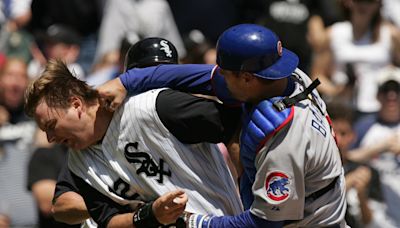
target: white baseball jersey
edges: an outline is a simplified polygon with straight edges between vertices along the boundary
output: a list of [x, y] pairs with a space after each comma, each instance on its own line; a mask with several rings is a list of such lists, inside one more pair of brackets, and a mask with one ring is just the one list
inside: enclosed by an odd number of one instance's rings
[[[308, 99], [296, 103], [292, 110], [293, 119], [267, 141], [263, 148], [256, 154], [255, 163], [257, 171], [253, 187], [254, 201], [251, 207], [252, 213], [264, 219], [275, 221], [293, 221], [284, 227], [319, 227], [338, 223], [341, 227], [345, 226], [344, 217], [346, 209], [344, 173], [339, 152], [326, 117], [325, 105], [314, 89], [313, 98], [322, 111]], [[298, 82], [302, 81], [306, 86], [312, 82], [303, 72], [296, 70], [294, 75], [297, 79], [295, 92], [290, 97], [303, 91], [305, 87]], [[335, 180], [334, 186], [325, 193], [315, 199], [308, 197], [333, 182]], [[334, 177], [338, 177], [337, 182]]]
[[140, 202], [153, 200], [163, 194], [176, 189], [183, 189], [188, 195], [189, 200], [185, 210], [194, 213], [222, 215], [233, 215], [242, 212], [242, 206], [231, 174], [217, 145], [208, 143], [190, 144], [183, 144], [174, 137], [162, 123], [156, 111], [156, 99], [161, 89], [147, 92], [127, 99], [124, 104], [114, 115], [101, 144], [92, 146], [80, 151], [71, 151], [69, 159], [69, 166], [70, 170], [100, 192], [123, 206], [127, 204], [134, 205]]

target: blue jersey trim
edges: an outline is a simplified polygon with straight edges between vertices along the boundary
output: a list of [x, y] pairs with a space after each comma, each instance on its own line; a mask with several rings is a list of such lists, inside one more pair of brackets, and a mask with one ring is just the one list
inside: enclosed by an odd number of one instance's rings
[[206, 224], [209, 226], [203, 226], [201, 227], [220, 228], [244, 228], [242, 227], [251, 228], [266, 228], [264, 227], [273, 228], [279, 228], [283, 227], [284, 222], [282, 221], [269, 221], [261, 218], [254, 215], [248, 210], [236, 216], [229, 216], [213, 217], [206, 221], [210, 224]]

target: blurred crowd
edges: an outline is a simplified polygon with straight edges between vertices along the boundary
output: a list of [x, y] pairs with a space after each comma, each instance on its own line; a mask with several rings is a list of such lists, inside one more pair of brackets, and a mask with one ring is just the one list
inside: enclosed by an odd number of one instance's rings
[[266, 26], [277, 33], [285, 47], [296, 53], [300, 58], [299, 68], [323, 83], [317, 88], [327, 103], [345, 169], [348, 198], [347, 223], [352, 227], [400, 227], [400, 13], [400, 0], [200, 0], [0, 0], [0, 228], [13, 227], [73, 227], [54, 220], [51, 207], [57, 176], [67, 156], [67, 148], [50, 144], [31, 119], [26, 118], [23, 112], [24, 91], [30, 81], [38, 76], [49, 59], [59, 58], [66, 62], [75, 76], [95, 86], [115, 77], [122, 71], [124, 54], [130, 45], [145, 37], [161, 37], [171, 41], [177, 48], [181, 63], [198, 63], [215, 64], [215, 43], [219, 35], [229, 26], [240, 23], [255, 23]]

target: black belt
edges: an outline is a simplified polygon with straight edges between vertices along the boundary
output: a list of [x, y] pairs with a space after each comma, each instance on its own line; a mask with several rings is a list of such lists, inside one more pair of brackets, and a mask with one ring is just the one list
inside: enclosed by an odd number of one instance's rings
[[[314, 200], [320, 197], [335, 187], [336, 183], [339, 178], [339, 175], [332, 180], [332, 182], [323, 188], [313, 193], [307, 197], [306, 196], [306, 200], [310, 199]], [[288, 225], [300, 221], [298, 220], [285, 220], [284, 223], [284, 225]], [[325, 228], [340, 228], [340, 224], [333, 224], [335, 225], [323, 226], [321, 227]]]
[[331, 183], [323, 188], [317, 191], [306, 197], [306, 200], [310, 199], [315, 200], [323, 195], [335, 187], [337, 181], [339, 177], [338, 175], [337, 177], [335, 177]]

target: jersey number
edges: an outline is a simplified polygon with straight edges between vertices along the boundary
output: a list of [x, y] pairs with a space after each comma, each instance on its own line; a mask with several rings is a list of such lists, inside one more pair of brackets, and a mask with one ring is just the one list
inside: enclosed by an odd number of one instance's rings
[[109, 191], [110, 191], [123, 198], [129, 200], [134, 200], [138, 198], [139, 196], [140, 195], [130, 189], [130, 185], [120, 178], [113, 184], [113, 188], [109, 187]]

